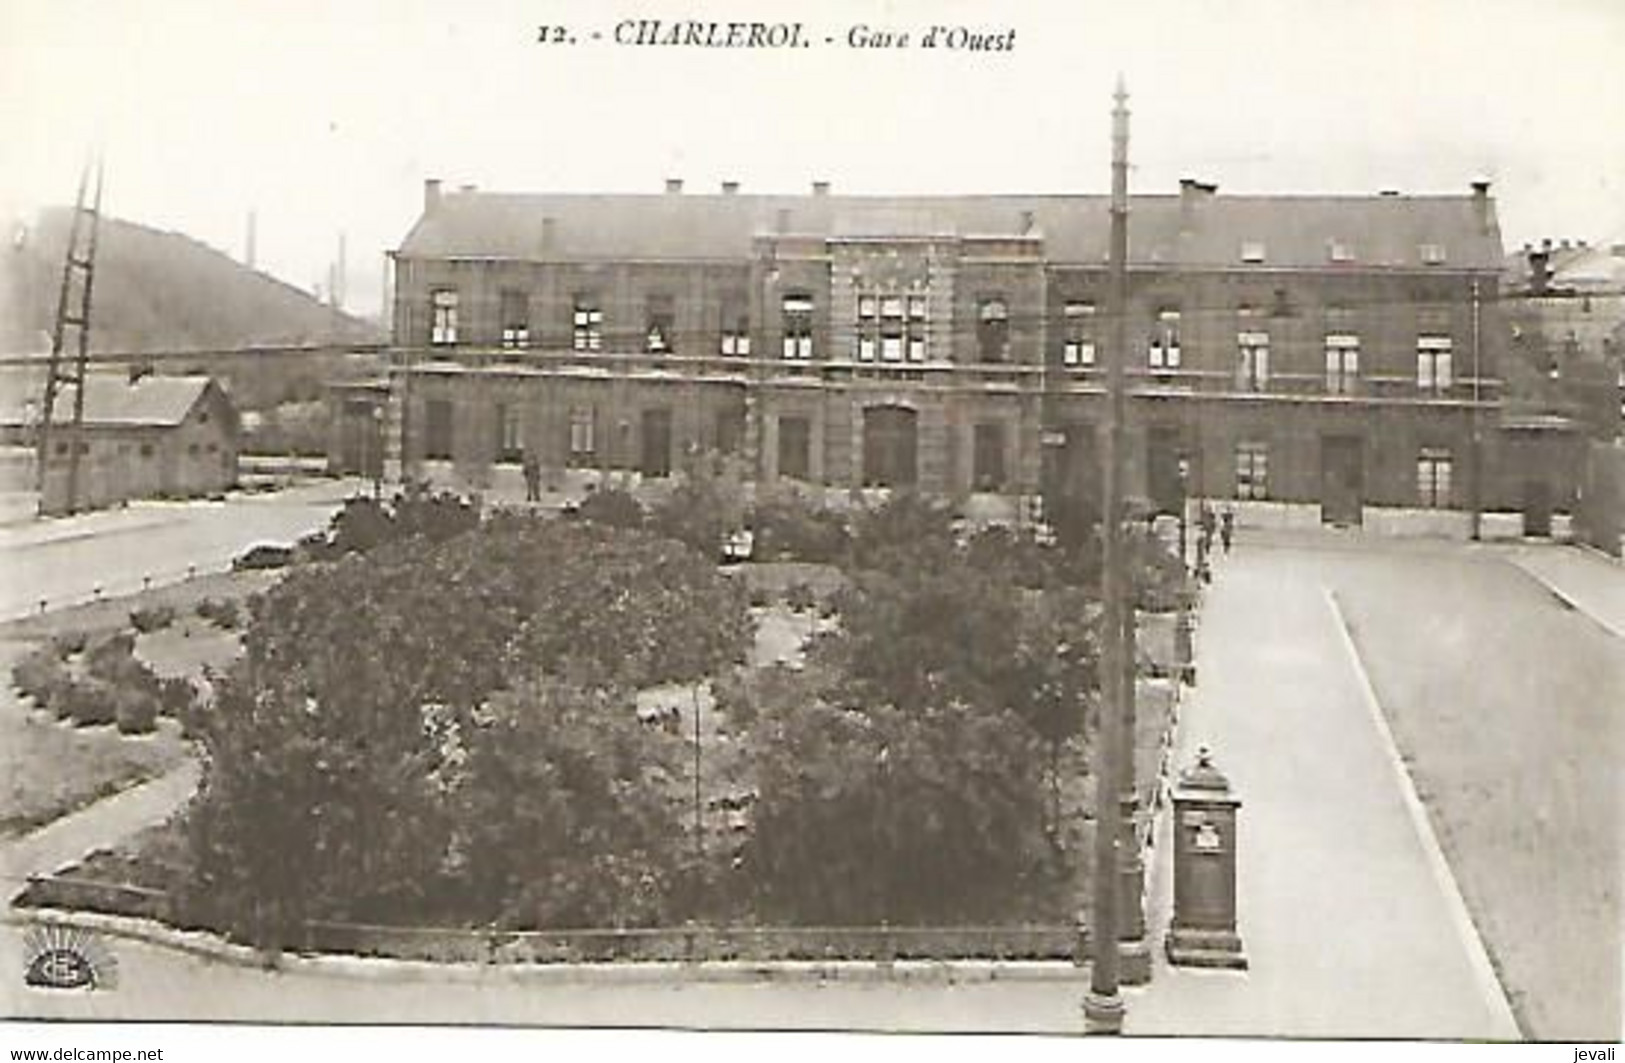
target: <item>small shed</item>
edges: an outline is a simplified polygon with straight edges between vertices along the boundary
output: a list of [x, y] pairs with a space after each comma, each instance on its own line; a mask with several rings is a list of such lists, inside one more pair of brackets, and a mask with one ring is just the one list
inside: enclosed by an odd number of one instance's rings
[[[86, 379], [82, 432], [78, 438], [79, 463], [76, 509], [99, 508], [141, 498], [193, 498], [219, 495], [237, 483], [241, 424], [234, 406], [220, 385], [209, 376], [143, 376], [132, 381], [126, 374], [91, 374]], [[65, 388], [58, 398], [49, 439], [41, 509], [48, 513], [65, 511], [72, 442], [73, 389]], [[10, 442], [36, 444], [39, 427], [39, 398], [31, 398], [0, 413], [0, 429]]]

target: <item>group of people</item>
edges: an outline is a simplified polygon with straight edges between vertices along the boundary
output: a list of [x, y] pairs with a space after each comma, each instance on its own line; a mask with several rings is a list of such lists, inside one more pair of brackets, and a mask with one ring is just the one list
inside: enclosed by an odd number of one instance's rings
[[1217, 511], [1204, 500], [1198, 505], [1195, 577], [1203, 584], [1211, 583], [1212, 576], [1210, 561], [1216, 535], [1224, 553], [1228, 555], [1231, 549], [1234, 533], [1234, 512], [1229, 506]]

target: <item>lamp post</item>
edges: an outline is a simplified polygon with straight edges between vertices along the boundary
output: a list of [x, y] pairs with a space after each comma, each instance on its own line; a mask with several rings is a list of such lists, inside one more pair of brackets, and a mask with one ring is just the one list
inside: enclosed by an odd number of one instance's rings
[[1095, 802], [1090, 944], [1091, 964], [1090, 989], [1083, 1002], [1086, 1031], [1093, 1034], [1120, 1034], [1126, 1009], [1119, 988], [1118, 917], [1120, 823], [1119, 800], [1122, 775], [1120, 768], [1123, 720], [1124, 564], [1122, 554], [1122, 465], [1124, 437], [1124, 372], [1127, 353], [1127, 161], [1128, 127], [1127, 93], [1120, 75], [1114, 95], [1109, 304], [1110, 342], [1107, 357], [1108, 416], [1104, 444], [1104, 494], [1101, 519], [1104, 615], [1101, 711], [1094, 744]]

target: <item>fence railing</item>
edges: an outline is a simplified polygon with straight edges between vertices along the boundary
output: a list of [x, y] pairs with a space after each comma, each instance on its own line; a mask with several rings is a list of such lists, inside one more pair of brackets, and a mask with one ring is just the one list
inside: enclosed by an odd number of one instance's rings
[[[895, 960], [1039, 960], [1080, 962], [1087, 954], [1087, 929], [1079, 925], [1037, 924], [944, 926], [786, 926], [691, 924], [666, 927], [507, 930], [485, 927], [412, 927], [310, 919], [281, 940], [304, 952], [445, 963], [528, 964], [647, 962], [686, 963], [718, 962], [849, 961], [885, 963]], [[35, 876], [13, 904], [17, 909], [65, 909], [149, 919], [174, 926], [181, 922], [172, 897], [163, 890], [63, 876]]]

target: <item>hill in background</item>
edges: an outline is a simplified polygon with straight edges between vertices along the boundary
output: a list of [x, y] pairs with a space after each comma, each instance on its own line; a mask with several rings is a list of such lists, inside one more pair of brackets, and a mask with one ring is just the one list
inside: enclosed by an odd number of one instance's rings
[[[324, 305], [304, 291], [245, 265], [190, 237], [104, 216], [99, 231], [93, 304], [92, 350], [105, 352], [183, 350], [323, 342], [362, 343], [384, 339], [377, 326]], [[0, 254], [0, 351], [27, 353], [49, 347], [72, 212], [68, 207], [43, 210], [33, 225], [18, 224]]]

